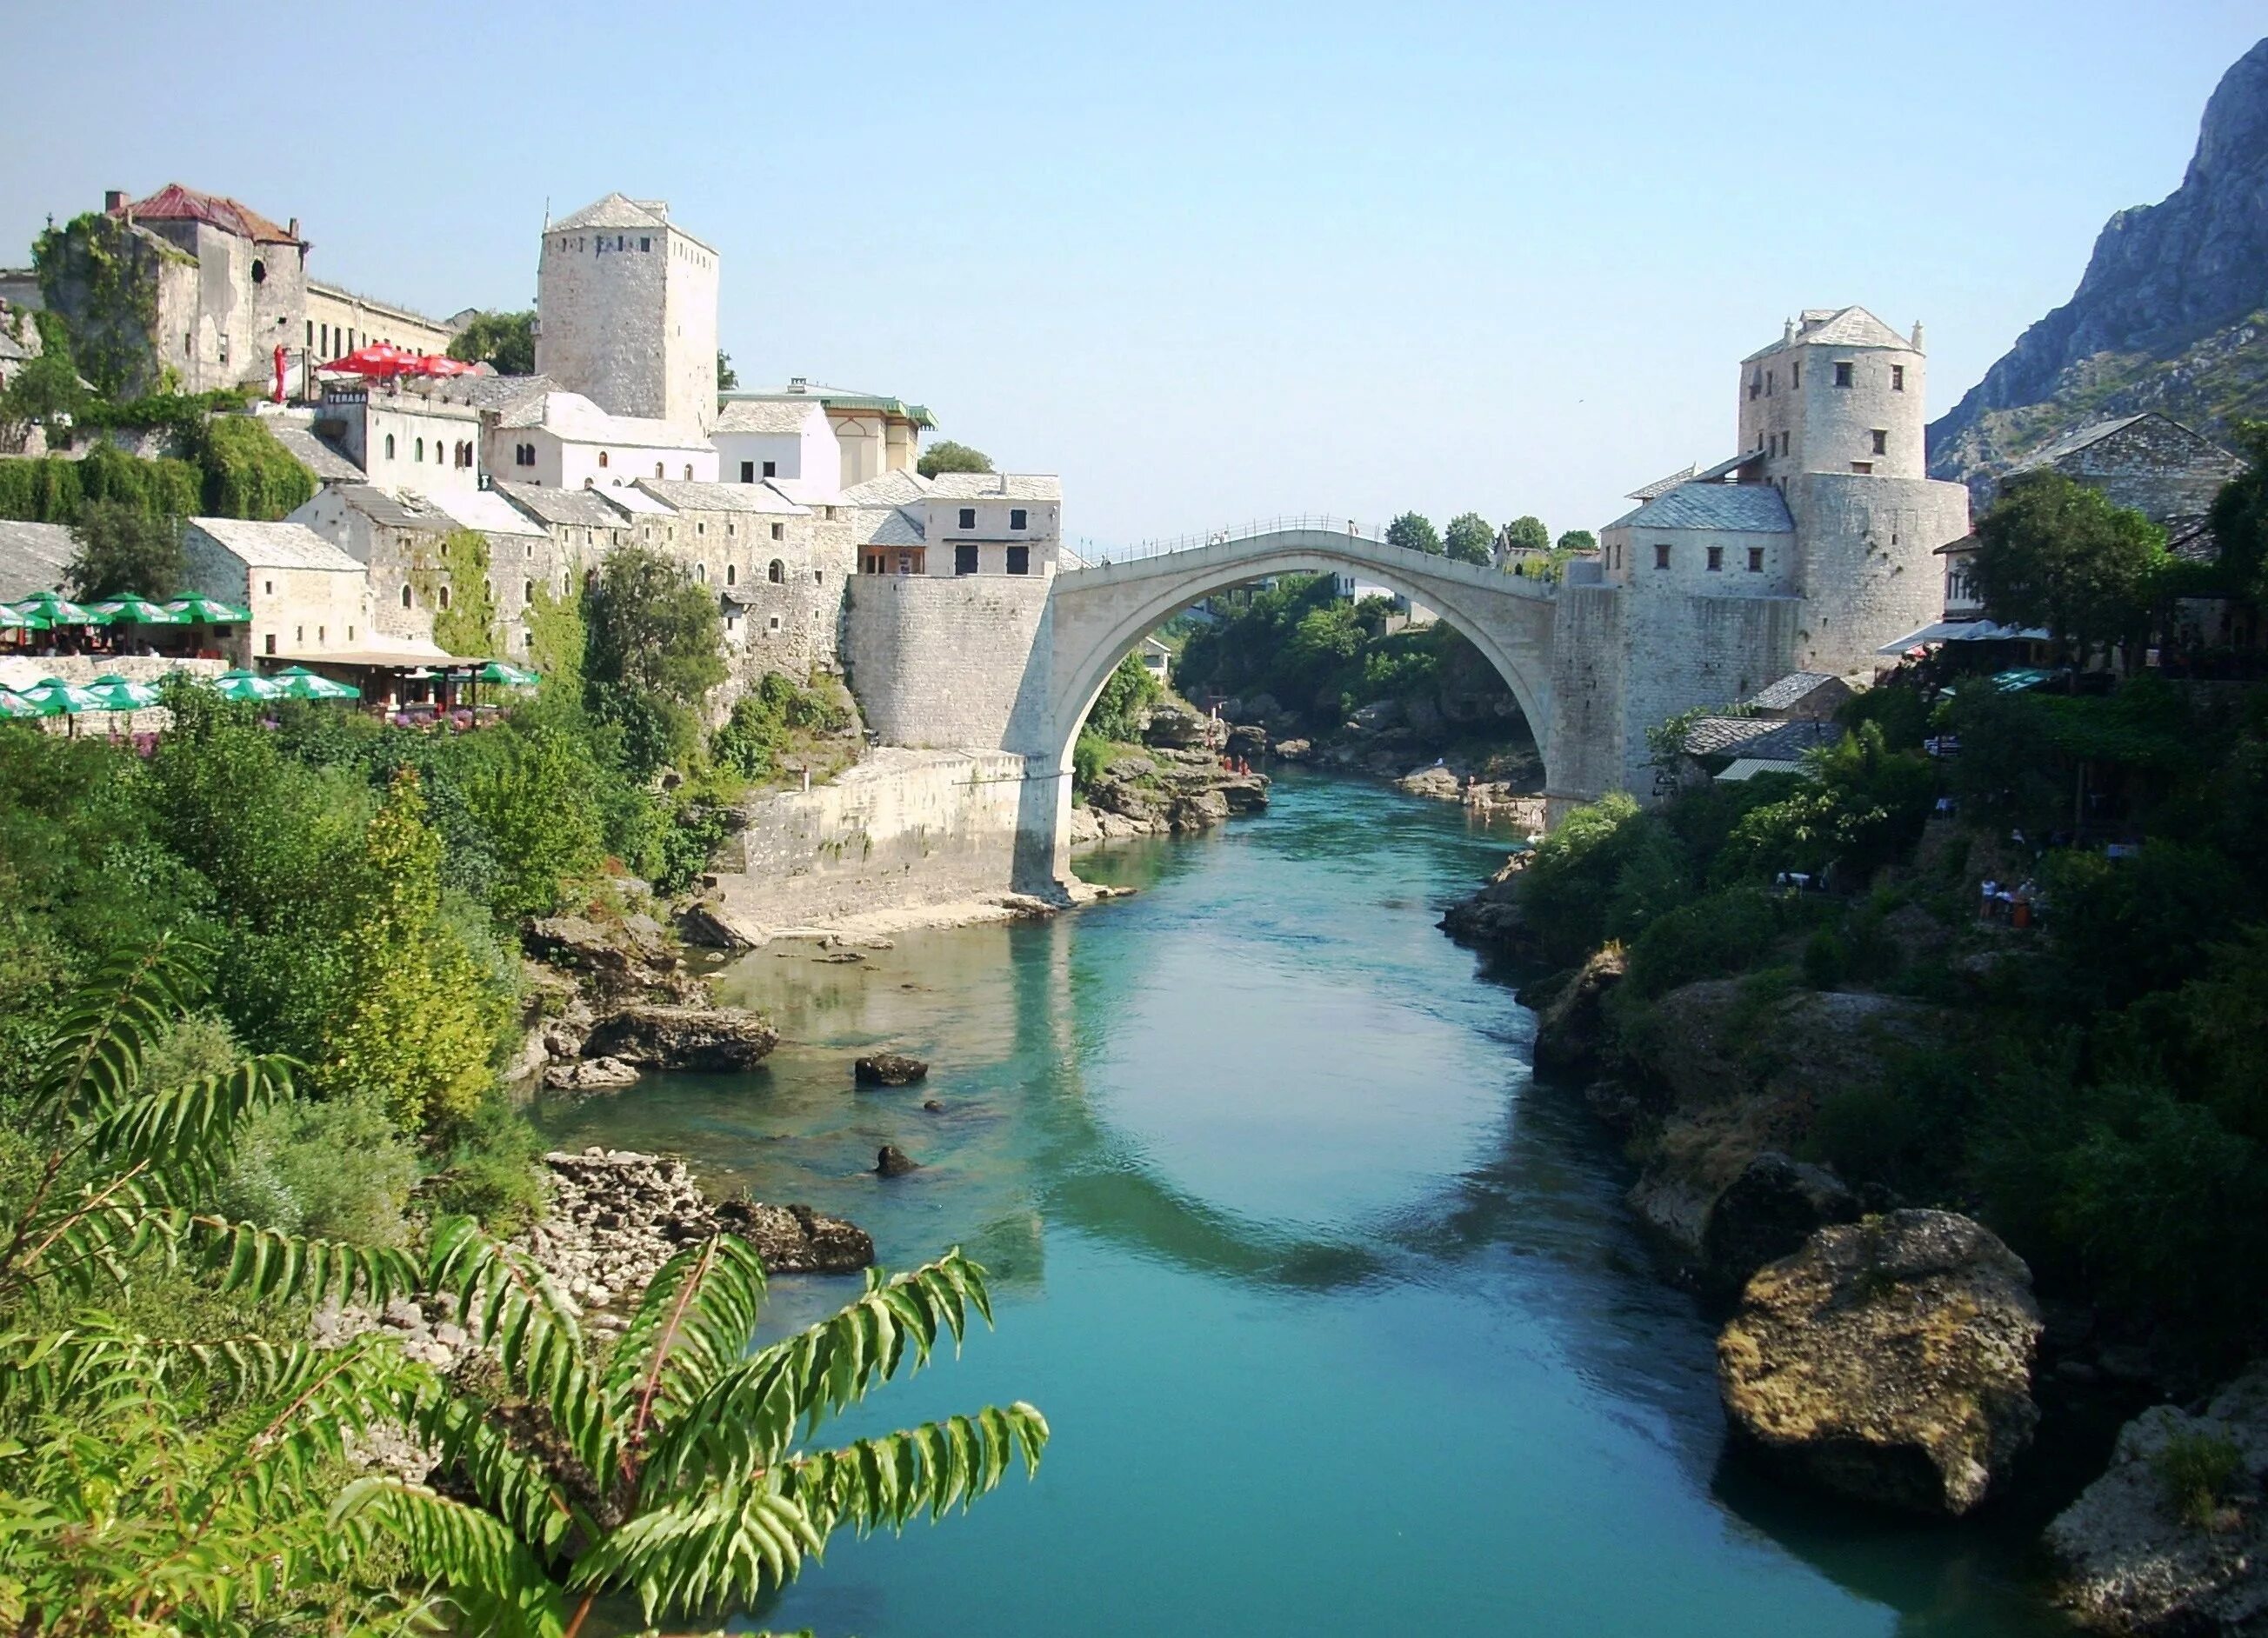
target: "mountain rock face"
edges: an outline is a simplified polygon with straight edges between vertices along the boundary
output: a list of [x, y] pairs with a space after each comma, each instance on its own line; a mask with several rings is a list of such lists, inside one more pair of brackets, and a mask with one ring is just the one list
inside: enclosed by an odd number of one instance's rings
[[1930, 428], [1931, 474], [1980, 485], [2030, 450], [2079, 425], [2155, 408], [2215, 438], [2236, 418], [2268, 415], [2268, 40], [2263, 40], [2228, 70], [2206, 106], [2196, 152], [2179, 188], [2160, 203], [2121, 210], [2106, 224], [2073, 300], [2033, 325], [1959, 404]]

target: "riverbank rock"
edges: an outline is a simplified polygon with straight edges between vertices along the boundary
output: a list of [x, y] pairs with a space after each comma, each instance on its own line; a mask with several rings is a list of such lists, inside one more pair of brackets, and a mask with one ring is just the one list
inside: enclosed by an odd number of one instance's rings
[[600, 1019], [584, 1043], [587, 1057], [611, 1056], [641, 1067], [701, 1072], [733, 1072], [754, 1068], [774, 1048], [779, 1037], [762, 1016], [742, 1009], [642, 1004], [625, 1007]]
[[1832, 1171], [1769, 1150], [1757, 1154], [1708, 1207], [1700, 1233], [1700, 1280], [1705, 1289], [1722, 1296], [1738, 1293], [1759, 1268], [1800, 1252], [1814, 1234], [1822, 1228], [1857, 1221], [1862, 1214], [1859, 1198]]
[[1167, 703], [1153, 708], [1143, 733], [1144, 743], [1155, 746], [1182, 748], [1203, 747], [1213, 743], [1219, 727], [1207, 716], [1185, 707]]
[[[2224, 1386], [2198, 1414], [2167, 1404], [2148, 1409], [2121, 1430], [2109, 1468], [2047, 1528], [2046, 1543], [2066, 1568], [2059, 1598], [2090, 1626], [2106, 1631], [2178, 1638], [2191, 1634], [2268, 1634], [2268, 1363], [2264, 1362]], [[2199, 1473], [2221, 1482], [2199, 1487]]]
[[686, 943], [705, 948], [737, 951], [757, 948], [768, 941], [767, 929], [735, 911], [720, 900], [703, 900], [688, 904], [677, 914], [676, 923], [681, 937]]
[[821, 1214], [806, 1205], [772, 1206], [743, 1195], [730, 1199], [715, 1208], [716, 1223], [755, 1245], [768, 1273], [851, 1273], [871, 1266], [875, 1259], [872, 1237], [847, 1221]]
[[1605, 999], [1624, 979], [1627, 964], [1622, 946], [1611, 944], [1594, 952], [1555, 993], [1539, 1013], [1533, 1052], [1535, 1068], [1541, 1072], [1576, 1075], [1594, 1073], [1602, 1066], [1610, 1052], [1614, 1034], [1604, 1011]]
[[1463, 782], [1456, 773], [1441, 763], [1411, 771], [1394, 782], [1396, 787], [1406, 793], [1435, 800], [1455, 801], [1461, 799]]
[[543, 1084], [552, 1091], [593, 1091], [619, 1090], [635, 1083], [640, 1078], [637, 1067], [616, 1057], [602, 1056], [550, 1064], [542, 1073]]
[[1287, 761], [1304, 761], [1312, 755], [1314, 748], [1311, 741], [1304, 738], [1295, 738], [1278, 741], [1273, 748], [1278, 760]]
[[1249, 760], [1263, 757], [1269, 749], [1270, 737], [1267, 730], [1257, 724], [1233, 724], [1228, 727], [1224, 744], [1225, 753], [1231, 757]]
[[885, 1052], [861, 1056], [854, 1061], [854, 1076], [858, 1083], [883, 1087], [902, 1087], [926, 1078], [930, 1067], [926, 1061], [909, 1055]]
[[874, 1172], [884, 1177], [902, 1176], [920, 1169], [920, 1163], [914, 1161], [894, 1145], [885, 1145], [879, 1150]]
[[1924, 1513], [1956, 1516], [1976, 1508], [2030, 1438], [2038, 1416], [2029, 1393], [2031, 1365], [2041, 1322], [2026, 1265], [1984, 1226], [1955, 1213], [1905, 1210], [1819, 1231], [1800, 1252], [1757, 1272], [1718, 1343], [1719, 1392], [1737, 1436], [1778, 1465], [1821, 1488], [1855, 1499]]
[[578, 914], [534, 919], [526, 929], [523, 941], [529, 955], [576, 978], [590, 999], [601, 1004], [627, 999], [685, 1001], [700, 994], [700, 980], [687, 973], [664, 928], [649, 915], [633, 913], [601, 922]]
[[1510, 855], [1502, 867], [1474, 894], [1447, 907], [1439, 926], [1459, 942], [1498, 946], [1517, 958], [1535, 956], [1534, 936], [1527, 925], [1520, 907], [1522, 875], [1532, 859], [1532, 853], [1525, 850]]

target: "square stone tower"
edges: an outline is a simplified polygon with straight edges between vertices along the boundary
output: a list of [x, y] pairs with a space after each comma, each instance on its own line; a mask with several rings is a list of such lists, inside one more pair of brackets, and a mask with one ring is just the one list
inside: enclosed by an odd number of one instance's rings
[[539, 263], [536, 370], [613, 414], [662, 420], [707, 434], [717, 420], [718, 258], [715, 250], [670, 221], [666, 201], [637, 201], [615, 192], [545, 228]]

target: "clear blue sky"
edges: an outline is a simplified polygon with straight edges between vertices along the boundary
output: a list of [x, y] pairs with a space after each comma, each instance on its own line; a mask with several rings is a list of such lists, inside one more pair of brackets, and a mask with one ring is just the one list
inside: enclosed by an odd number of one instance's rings
[[48, 4], [11, 19], [0, 261], [20, 264], [40, 223], [178, 180], [303, 222], [319, 276], [435, 312], [530, 303], [540, 223], [612, 189], [660, 198], [723, 255], [723, 340], [747, 385], [801, 376], [915, 399], [1006, 468], [1062, 473], [1068, 533], [1108, 542], [1285, 511], [1540, 514], [1555, 532], [1612, 518], [1624, 491], [1686, 461], [1730, 452], [1735, 363], [1799, 306], [1863, 303], [1894, 325], [1927, 324], [1933, 413], [1948, 408], [2029, 321], [2069, 296], [2104, 217], [2177, 184], [2210, 89], [2264, 27], [2259, 0], [1905, 4], [1031, 6], [644, 5]]

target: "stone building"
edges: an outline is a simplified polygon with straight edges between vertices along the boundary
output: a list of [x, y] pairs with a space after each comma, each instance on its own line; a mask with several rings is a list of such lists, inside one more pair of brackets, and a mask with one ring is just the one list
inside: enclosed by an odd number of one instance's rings
[[526, 398], [488, 420], [484, 434], [488, 470], [515, 483], [556, 488], [623, 488], [644, 478], [704, 482], [716, 481], [718, 458], [717, 449], [690, 423], [609, 413], [579, 392], [553, 391]]
[[374, 632], [394, 638], [431, 641], [442, 590], [433, 577], [442, 558], [444, 540], [457, 525], [437, 503], [413, 491], [362, 483], [326, 485], [285, 519], [311, 530], [362, 567], [366, 574], [371, 604], [370, 625]]
[[421, 354], [444, 354], [475, 310], [468, 309], [447, 320], [435, 319], [402, 307], [356, 294], [342, 287], [311, 279], [307, 283], [302, 344], [318, 366], [371, 343], [393, 345]]
[[396, 384], [371, 383], [357, 378], [325, 381], [313, 424], [315, 435], [362, 470], [368, 481], [380, 485], [404, 487], [431, 496], [475, 493], [482, 488], [482, 420], [468, 394], [440, 390], [405, 390]]
[[185, 590], [247, 606], [251, 620], [225, 639], [225, 652], [239, 665], [256, 658], [301, 659], [365, 650], [371, 640], [367, 577], [364, 565], [301, 523], [199, 518], [184, 520]]
[[[792, 407], [815, 400], [822, 408], [837, 447], [839, 460], [838, 490], [847, 490], [889, 473], [913, 474], [918, 461], [920, 434], [936, 425], [928, 409], [888, 395], [814, 385], [804, 378], [795, 378], [782, 390], [728, 393], [723, 395], [724, 415], [732, 415], [734, 406], [744, 404], [781, 404]], [[777, 476], [799, 475], [810, 481], [826, 475], [810, 468], [792, 475], [783, 466]], [[747, 459], [754, 452], [740, 452], [733, 459]], [[726, 467], [727, 477], [738, 474], [736, 465]]]
[[666, 201], [634, 201], [615, 192], [545, 227], [539, 260], [537, 370], [611, 414], [661, 422], [706, 434], [718, 419], [718, 253], [670, 219]]
[[1551, 704], [1555, 812], [1605, 790], [1653, 788], [1646, 731], [1681, 710], [1739, 700], [1794, 672], [1843, 676], [1873, 670], [1881, 643], [1936, 619], [1941, 603], [1933, 552], [1968, 533], [1968, 491], [1924, 476], [1926, 361], [1919, 327], [1904, 337], [1861, 307], [1807, 310], [1777, 341], [1742, 360], [1737, 389], [1738, 453], [1704, 470], [1683, 473], [1633, 493], [1640, 505], [1604, 528], [1596, 563], [1570, 562], [1555, 614]]
[[816, 671], [839, 670], [841, 630], [847, 584], [857, 565], [852, 524], [832, 508], [814, 509], [797, 503], [769, 484], [707, 483], [644, 480], [638, 488], [666, 503], [676, 515], [667, 552], [718, 595], [728, 645], [742, 651], [753, 673], [773, 670], [802, 679]]
[[733, 398], [723, 403], [711, 438], [719, 458], [719, 475], [724, 481], [753, 483], [776, 480], [808, 482], [830, 496], [839, 488], [843, 465], [840, 442], [822, 405], [814, 399], [787, 397], [777, 399]]

